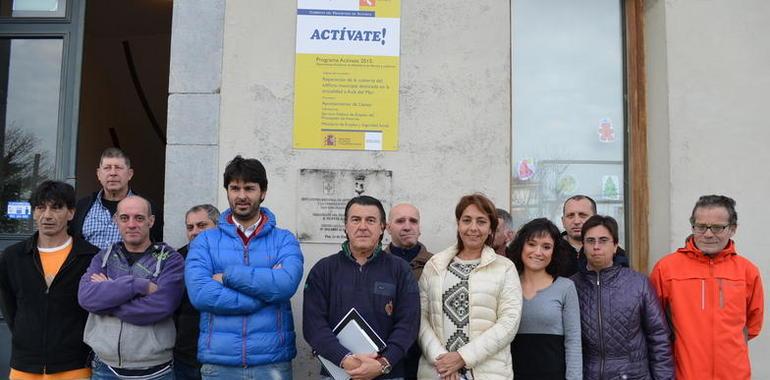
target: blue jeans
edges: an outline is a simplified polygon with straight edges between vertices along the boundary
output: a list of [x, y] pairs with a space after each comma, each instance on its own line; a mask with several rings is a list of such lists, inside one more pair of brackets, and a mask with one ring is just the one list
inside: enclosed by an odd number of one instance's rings
[[[331, 377], [325, 376], [322, 375], [320, 378], [320, 380], [335, 380]], [[398, 378], [396, 378], [386, 379], [389, 380], [404, 380], [403, 376]]]
[[[91, 380], [120, 380], [120, 378], [104, 363], [97, 358], [94, 358], [92, 362], [92, 371]], [[153, 380], [174, 380], [174, 374], [173, 370], [171, 370], [150, 379]]]
[[201, 380], [201, 374], [199, 368], [196, 366], [191, 366], [182, 362], [183, 361], [175, 360], [174, 363], [174, 370], [175, 380]]
[[210, 364], [204, 364], [201, 369], [201, 375], [204, 380], [264, 380], [292, 380], [292, 368], [290, 360], [289, 362], [274, 363], [256, 366], [245, 367], [226, 366]]

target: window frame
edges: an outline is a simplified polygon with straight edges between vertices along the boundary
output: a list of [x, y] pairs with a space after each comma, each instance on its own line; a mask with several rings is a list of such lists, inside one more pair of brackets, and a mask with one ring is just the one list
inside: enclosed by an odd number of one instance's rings
[[[85, 0], [66, 0], [66, 5], [65, 17], [36, 17], [0, 18], [0, 38], [9, 39], [62, 39], [62, 54], [58, 111], [56, 152], [54, 156], [55, 169], [53, 174], [55, 179], [64, 180], [74, 184], [76, 169], [77, 137], [78, 113], [80, 97], [80, 86], [83, 44], [83, 27], [85, 12]], [[28, 234], [0, 234], [0, 250], [13, 243], [27, 238]]]
[[646, 76], [644, 49], [644, 0], [624, 0], [625, 35], [624, 37], [625, 47], [626, 95], [625, 103], [627, 108], [626, 113], [627, 142], [626, 149], [627, 162], [626, 166], [628, 182], [627, 189], [629, 209], [627, 220], [631, 257], [631, 264], [634, 269], [644, 273], [649, 273], [649, 195], [647, 133]]

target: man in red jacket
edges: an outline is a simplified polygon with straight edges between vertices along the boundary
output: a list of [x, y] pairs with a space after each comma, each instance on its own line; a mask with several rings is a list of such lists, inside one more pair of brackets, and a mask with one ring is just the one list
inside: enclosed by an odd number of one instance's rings
[[763, 317], [763, 292], [761, 280], [757, 267], [747, 259], [738, 255], [732, 237], [737, 229], [737, 216], [734, 199], [719, 195], [707, 195], [699, 198], [691, 214], [692, 235], [688, 237], [685, 246], [660, 260], [651, 272], [651, 280], [668, 314], [674, 333], [674, 349], [677, 379], [726, 379], [735, 380], [752, 378], [748, 350], [748, 341], [760, 333]]

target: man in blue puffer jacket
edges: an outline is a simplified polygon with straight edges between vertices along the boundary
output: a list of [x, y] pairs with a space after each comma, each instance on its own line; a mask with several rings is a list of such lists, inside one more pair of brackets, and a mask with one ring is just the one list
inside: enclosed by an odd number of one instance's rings
[[296, 356], [295, 337], [290, 299], [296, 291], [303, 273], [303, 259], [298, 242], [291, 232], [278, 228], [274, 214], [266, 208], [260, 206], [266, 195], [267, 179], [265, 168], [258, 160], [236, 156], [225, 168], [224, 183], [230, 208], [220, 216], [218, 227], [204, 231], [191, 242], [186, 263], [185, 280], [190, 300], [194, 307], [201, 311], [198, 358], [202, 364], [201, 372], [203, 379], [292, 379], [291, 360]]

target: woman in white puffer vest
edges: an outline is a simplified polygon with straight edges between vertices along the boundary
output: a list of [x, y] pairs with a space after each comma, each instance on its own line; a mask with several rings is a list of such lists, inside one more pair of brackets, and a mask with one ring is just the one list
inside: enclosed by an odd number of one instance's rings
[[512, 362], [509, 346], [517, 331], [521, 314], [522, 292], [517, 271], [513, 263], [507, 258], [497, 255], [491, 247], [498, 221], [494, 204], [482, 194], [473, 194], [462, 197], [455, 209], [457, 224], [457, 244], [433, 256], [426, 264], [420, 281], [421, 319], [419, 342], [423, 351], [418, 374], [419, 379], [442, 379], [449, 380], [472, 379], [482, 380], [513, 379]]

